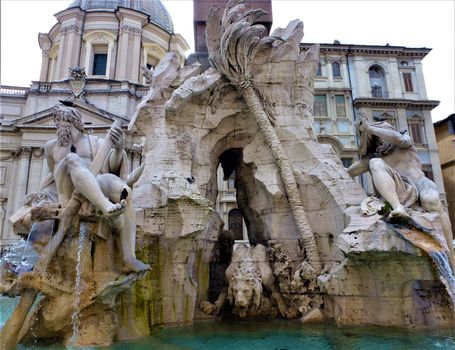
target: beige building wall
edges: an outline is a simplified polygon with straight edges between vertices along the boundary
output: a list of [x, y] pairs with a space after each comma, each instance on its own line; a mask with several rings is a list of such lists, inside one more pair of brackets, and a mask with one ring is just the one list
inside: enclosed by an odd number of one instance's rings
[[455, 228], [455, 114], [452, 114], [445, 119], [434, 124], [434, 128], [436, 136], [439, 151], [439, 155], [442, 171], [442, 175], [446, 192], [449, 216], [452, 224], [452, 228]]

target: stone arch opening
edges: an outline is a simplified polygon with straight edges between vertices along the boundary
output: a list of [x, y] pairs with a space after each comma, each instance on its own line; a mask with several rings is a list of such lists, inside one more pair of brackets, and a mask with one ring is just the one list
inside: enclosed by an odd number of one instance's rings
[[[236, 191], [236, 198], [238, 210], [245, 222], [249, 243], [253, 245], [260, 244], [266, 244], [269, 239], [264, 229], [264, 223], [257, 211], [252, 208], [251, 202], [257, 191], [256, 186], [256, 181], [254, 177], [254, 163], [246, 164], [243, 159], [243, 148], [232, 148], [223, 152], [219, 158], [219, 163], [223, 169], [224, 179], [227, 180], [233, 174], [235, 174], [234, 186]], [[237, 232], [231, 232], [235, 235]]]

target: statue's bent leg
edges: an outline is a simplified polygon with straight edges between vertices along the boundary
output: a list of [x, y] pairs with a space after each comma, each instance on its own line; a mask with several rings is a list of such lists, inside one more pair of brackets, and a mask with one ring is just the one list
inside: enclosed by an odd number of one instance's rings
[[369, 161], [369, 167], [373, 182], [376, 189], [387, 202], [391, 205], [393, 210], [390, 215], [394, 217], [408, 217], [404, 207], [400, 202], [398, 197], [396, 184], [394, 180], [387, 170], [387, 165], [382, 159], [378, 158], [374, 158]]
[[455, 273], [455, 256], [453, 244], [453, 234], [451, 224], [449, 218], [444, 209], [439, 198], [439, 193], [436, 186], [433, 181], [427, 178], [424, 178], [417, 183], [419, 189], [420, 201], [423, 208], [428, 211], [435, 211], [439, 213], [441, 220], [445, 237], [449, 250], [449, 259], [452, 269], [454, 275]]
[[74, 190], [74, 186], [73, 184], [67, 168], [67, 163], [63, 160], [57, 164], [55, 168], [54, 175], [57, 191], [58, 199], [58, 203], [63, 206], [66, 206], [67, 201], [69, 200]]
[[78, 155], [74, 153], [69, 153], [63, 160], [66, 165], [66, 169], [76, 190], [80, 193], [92, 204], [98, 209], [102, 211], [105, 216], [113, 216], [120, 215], [125, 209], [123, 205], [117, 202], [113, 203], [107, 199], [101, 188], [98, 181]]
[[115, 202], [124, 201], [126, 202], [125, 212], [121, 215], [112, 218], [111, 222], [119, 233], [121, 241], [124, 263], [124, 268], [125, 272], [137, 272], [150, 269], [150, 265], [144, 264], [140, 260], [136, 259], [135, 252], [136, 226], [135, 214], [132, 201], [131, 190], [123, 180], [112, 174], [102, 174], [97, 176], [100, 187], [103, 192], [110, 200]]

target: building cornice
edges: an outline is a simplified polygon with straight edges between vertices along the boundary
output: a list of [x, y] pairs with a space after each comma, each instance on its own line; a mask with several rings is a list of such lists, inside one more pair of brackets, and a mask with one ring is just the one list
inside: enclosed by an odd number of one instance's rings
[[54, 15], [60, 23], [61, 23], [67, 20], [75, 18], [80, 21], [84, 20], [85, 15], [85, 11], [78, 7], [72, 7], [59, 12]]
[[[422, 48], [410, 48], [402, 46], [393, 46], [387, 45], [383, 46], [377, 45], [365, 45], [343, 44], [320, 44], [320, 52], [339, 52], [359, 54], [372, 54], [379, 55], [390, 54], [400, 56], [424, 57], [433, 49], [424, 47]], [[305, 50], [315, 44], [312, 43], [301, 43], [300, 47]]]
[[419, 100], [397, 99], [388, 99], [366, 98], [356, 98], [353, 102], [354, 106], [358, 108], [363, 107], [392, 107], [411, 108], [415, 108], [431, 110], [438, 106], [440, 102], [435, 100]]
[[142, 12], [128, 8], [123, 7], [119, 6], [117, 10], [115, 12], [117, 17], [120, 21], [124, 21], [125, 19], [129, 19], [134, 20], [139, 22], [141, 27], [142, 27], [148, 23], [149, 23], [150, 16]]

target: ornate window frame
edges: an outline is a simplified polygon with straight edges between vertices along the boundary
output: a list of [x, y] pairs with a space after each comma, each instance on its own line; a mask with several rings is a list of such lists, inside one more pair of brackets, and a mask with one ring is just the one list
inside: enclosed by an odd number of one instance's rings
[[382, 82], [383, 84], [382, 89], [381, 96], [374, 96], [373, 90], [371, 90], [370, 91], [371, 97], [376, 98], [389, 98], [390, 94], [389, 87], [388, 74], [388, 69], [381, 63], [377, 61], [375, 61], [368, 64], [366, 72], [366, 77], [367, 75], [368, 82], [370, 89], [372, 89], [372, 81], [370, 76], [370, 72], [373, 68], [377, 67], [378, 68], [382, 71]]
[[[142, 60], [144, 65], [147, 65], [148, 61], [148, 58], [151, 57], [157, 61], [155, 67], [164, 56], [165, 56], [166, 52], [162, 47], [155, 43], [144, 43], [143, 41], [142, 45], [143, 49], [143, 56]], [[145, 84], [145, 79], [143, 76], [143, 84]]]
[[[104, 78], [109, 79], [110, 75], [111, 62], [112, 56], [113, 51], [117, 37], [113, 34], [107, 31], [99, 30], [93, 30], [84, 34], [83, 37], [86, 46], [85, 59], [85, 65], [87, 77], [92, 78], [94, 77], [99, 78]], [[100, 75], [92, 75], [92, 67], [94, 52], [94, 45], [107, 45], [107, 54], [106, 73], [104, 76]]]

